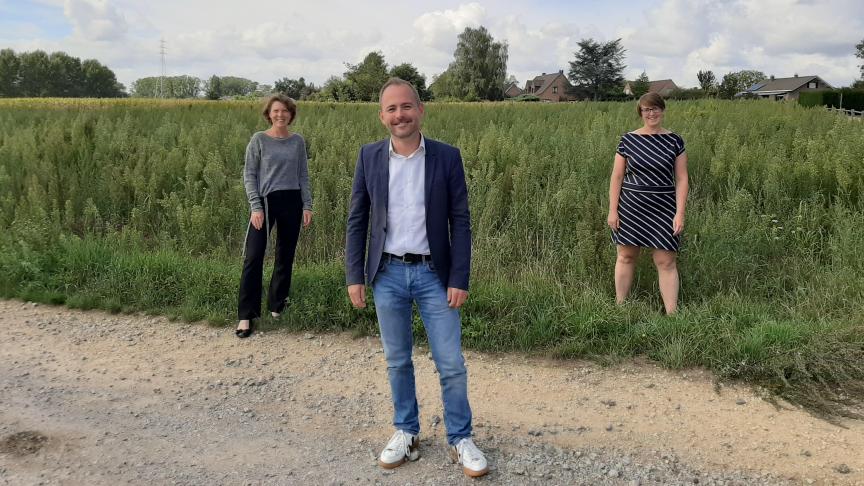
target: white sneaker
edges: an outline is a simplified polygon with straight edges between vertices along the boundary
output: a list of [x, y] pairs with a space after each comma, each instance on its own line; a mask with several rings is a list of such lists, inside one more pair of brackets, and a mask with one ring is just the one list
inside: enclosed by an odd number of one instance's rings
[[419, 439], [417, 435], [414, 435], [398, 429], [391, 438], [379, 457], [379, 465], [386, 469], [392, 469], [397, 467], [408, 461], [415, 461], [420, 458], [419, 449]]
[[487, 461], [484, 455], [473, 442], [472, 438], [463, 438], [454, 446], [450, 446], [450, 455], [452, 460], [462, 465], [464, 474], [470, 477], [479, 477], [487, 474], [489, 470]]

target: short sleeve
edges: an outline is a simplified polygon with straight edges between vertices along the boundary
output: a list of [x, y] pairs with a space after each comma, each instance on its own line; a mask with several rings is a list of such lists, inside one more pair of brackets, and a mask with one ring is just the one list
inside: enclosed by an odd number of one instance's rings
[[675, 136], [676, 144], [676, 157], [681, 155], [681, 154], [685, 152], [685, 144], [683, 138], [677, 135]]
[[625, 140], [625, 136], [622, 136], [616, 149], [616, 153], [626, 158], [628, 157], [627, 144]]

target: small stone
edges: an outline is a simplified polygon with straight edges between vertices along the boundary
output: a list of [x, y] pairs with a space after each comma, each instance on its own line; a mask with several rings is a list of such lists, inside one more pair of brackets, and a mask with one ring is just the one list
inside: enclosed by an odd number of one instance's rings
[[736, 400], [736, 405], [745, 405], [747, 403], [744, 399], [740, 399], [740, 398]]
[[801, 455], [807, 457], [811, 457], [812, 455], [811, 451], [807, 450], [802, 450]]
[[620, 475], [621, 474], [619, 470], [614, 468], [612, 468], [607, 472], [607, 476], [614, 478], [618, 478]]
[[842, 474], [848, 474], [852, 471], [851, 470], [848, 465], [844, 463], [836, 466], [835, 466], [834, 470], [839, 473]]
[[611, 432], [613, 430], [613, 426], [612, 424], [608, 424], [605, 428], [605, 430]]

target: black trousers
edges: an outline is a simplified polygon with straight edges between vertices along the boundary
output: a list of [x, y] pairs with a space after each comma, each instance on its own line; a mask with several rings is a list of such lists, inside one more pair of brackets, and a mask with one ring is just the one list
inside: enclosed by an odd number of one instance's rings
[[239, 289], [238, 316], [239, 320], [254, 319], [261, 316], [261, 307], [263, 267], [269, 228], [276, 227], [275, 263], [268, 294], [268, 309], [272, 312], [282, 312], [290, 292], [292, 268], [302, 220], [302, 202], [300, 190], [274, 191], [266, 197], [265, 212], [265, 223], [260, 230], [256, 230], [250, 223], [245, 243], [245, 256]]

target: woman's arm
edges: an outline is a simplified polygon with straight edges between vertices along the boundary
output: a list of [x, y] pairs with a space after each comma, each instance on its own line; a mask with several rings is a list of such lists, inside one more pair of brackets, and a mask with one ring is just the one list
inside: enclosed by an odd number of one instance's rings
[[620, 153], [616, 153], [613, 166], [612, 173], [610, 178], [609, 197], [609, 214], [607, 219], [607, 223], [613, 231], [618, 231], [620, 223], [618, 216], [618, 208], [620, 193], [626, 169], [626, 159]]
[[687, 165], [688, 161], [686, 152], [682, 152], [676, 159], [675, 164], [675, 181], [676, 203], [676, 214], [673, 220], [673, 235], [679, 235], [683, 231], [687, 198], [689, 190], [689, 181]]

